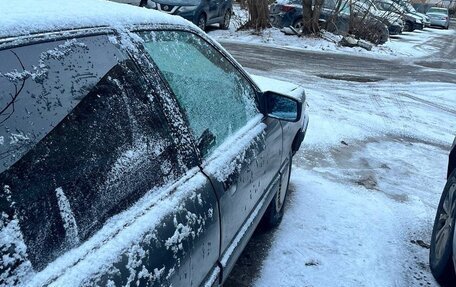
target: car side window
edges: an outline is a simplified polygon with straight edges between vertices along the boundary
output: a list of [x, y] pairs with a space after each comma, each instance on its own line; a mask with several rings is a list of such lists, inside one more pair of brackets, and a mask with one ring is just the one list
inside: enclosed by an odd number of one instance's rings
[[[39, 270], [65, 251], [83, 242], [101, 228], [107, 219], [129, 207], [147, 192], [179, 177], [185, 170], [179, 159], [167, 122], [151, 91], [133, 62], [110, 42], [107, 36], [95, 36], [75, 40], [69, 49], [59, 53], [68, 42], [43, 43], [4, 51], [0, 51], [0, 57], [18, 65], [19, 58], [26, 69], [42, 59], [46, 72], [41, 77], [0, 77], [2, 101], [13, 98], [7, 93], [18, 93], [14, 86], [24, 86], [18, 96], [13, 108], [6, 109], [7, 113], [2, 114], [0, 130], [5, 143], [1, 145], [3, 158], [0, 179], [1, 188], [11, 191], [12, 196], [10, 204], [4, 197], [0, 197], [0, 211], [18, 217], [29, 258], [35, 270]], [[58, 57], [42, 57], [49, 51]], [[1, 69], [2, 76], [8, 72]]]
[[255, 100], [256, 94], [251, 84], [222, 54], [197, 35], [182, 31], [155, 31], [140, 33], [140, 37], [144, 39], [144, 48], [158, 67], [173, 92], [176, 96], [187, 118], [193, 134], [198, 143], [202, 155], [204, 156], [221, 144], [227, 137], [241, 128], [258, 113]]

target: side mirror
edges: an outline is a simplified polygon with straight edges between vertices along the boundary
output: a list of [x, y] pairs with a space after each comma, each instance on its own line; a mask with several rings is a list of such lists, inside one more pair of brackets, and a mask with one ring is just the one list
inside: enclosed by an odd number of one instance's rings
[[263, 93], [267, 115], [272, 118], [292, 122], [296, 122], [300, 120], [302, 111], [302, 102], [297, 99], [284, 95], [269, 91]]

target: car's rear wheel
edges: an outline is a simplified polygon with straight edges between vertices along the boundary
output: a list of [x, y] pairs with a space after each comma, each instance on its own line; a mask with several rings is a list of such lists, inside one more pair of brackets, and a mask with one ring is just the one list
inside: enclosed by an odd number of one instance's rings
[[303, 26], [303, 19], [301, 18], [299, 18], [295, 20], [292, 26], [298, 31], [300, 32], [302, 30]]
[[404, 25], [404, 31], [406, 31], [410, 32], [414, 30], [413, 28], [413, 24], [411, 22], [407, 21], [406, 21]]
[[454, 283], [456, 279], [453, 261], [453, 246], [456, 212], [456, 170], [450, 176], [444, 189], [438, 206], [433, 228], [431, 240], [430, 257], [430, 266], [432, 273], [436, 280], [444, 286], [449, 286]]
[[206, 26], [207, 22], [205, 14], [201, 14], [198, 19], [197, 24], [197, 25], [200, 29], [204, 31], [206, 30]]
[[231, 11], [227, 10], [225, 13], [224, 17], [221, 23], [220, 24], [220, 28], [226, 30], [229, 28], [231, 17]]
[[286, 199], [288, 192], [289, 183], [290, 179], [292, 162], [292, 157], [290, 153], [288, 160], [287, 166], [283, 170], [280, 176], [280, 181], [278, 189], [275, 194], [273, 199], [268, 207], [264, 216], [262, 219], [262, 224], [266, 229], [270, 229], [275, 227], [279, 225], [283, 217]]

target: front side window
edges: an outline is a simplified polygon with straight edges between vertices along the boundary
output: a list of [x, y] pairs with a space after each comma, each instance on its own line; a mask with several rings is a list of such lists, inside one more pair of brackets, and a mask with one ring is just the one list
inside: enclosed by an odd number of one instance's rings
[[140, 32], [140, 36], [144, 39], [144, 45], [147, 52], [158, 67], [173, 92], [177, 98], [187, 118], [194, 137], [199, 143], [201, 153], [205, 155], [218, 146], [230, 135], [242, 127], [258, 113], [255, 101], [255, 91], [251, 85], [237, 69], [219, 52], [201, 38], [189, 32], [177, 31]]

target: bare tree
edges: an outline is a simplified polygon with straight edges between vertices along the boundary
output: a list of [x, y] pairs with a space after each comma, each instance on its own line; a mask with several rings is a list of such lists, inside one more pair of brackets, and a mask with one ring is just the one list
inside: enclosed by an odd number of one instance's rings
[[249, 13], [249, 18], [248, 22], [241, 27], [241, 29], [255, 29], [256, 31], [260, 31], [270, 26], [269, 22], [269, 18], [268, 1], [266, 0], [246, 0]]
[[319, 23], [320, 13], [324, 0], [302, 0], [303, 12], [303, 20], [302, 33], [305, 34], [318, 34], [320, 30]]

